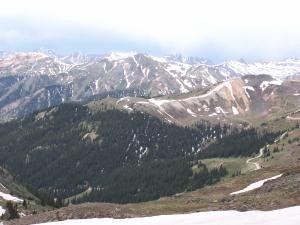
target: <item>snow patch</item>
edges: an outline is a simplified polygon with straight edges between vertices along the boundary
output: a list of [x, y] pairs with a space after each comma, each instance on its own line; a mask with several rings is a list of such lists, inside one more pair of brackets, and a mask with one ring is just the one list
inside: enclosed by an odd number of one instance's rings
[[238, 115], [239, 113], [238, 109], [234, 106], [232, 106], [232, 111], [234, 115]]
[[195, 113], [190, 109], [187, 109], [187, 111], [191, 116], [196, 117], [197, 117]]
[[130, 97], [124, 97], [120, 98], [119, 100], [117, 100], [116, 104], [118, 104], [120, 102], [125, 101], [129, 102], [130, 101]]
[[138, 68], [139, 64], [135, 58], [135, 55], [133, 55], [132, 58]]
[[[158, 112], [163, 115], [163, 113], [164, 113], [171, 118], [174, 119], [174, 117], [165, 111], [165, 110], [162, 106], [163, 104], [173, 102], [177, 102], [174, 100], [158, 100], [151, 98], [153, 99], [149, 99], [149, 102], [158, 107], [159, 108]], [[140, 101], [139, 103], [141, 103]]]
[[280, 174], [280, 175], [273, 176], [273, 177], [258, 181], [258, 182], [253, 183], [249, 185], [245, 188], [241, 190], [234, 192], [230, 193], [230, 195], [234, 195], [246, 192], [262, 187], [265, 182], [267, 181], [276, 179], [282, 176], [284, 174]]
[[105, 73], [107, 73], [107, 69], [106, 68], [107, 64], [105, 62], [103, 65], [103, 69]]
[[184, 82], [183, 80], [184, 84], [190, 88], [193, 88], [193, 84], [188, 80], [184, 80]]
[[1, 205], [0, 208], [0, 216], [2, 216], [6, 211]]
[[183, 93], [187, 93], [188, 91], [189, 90], [185, 88], [185, 87], [180, 80], [176, 78], [176, 82], [180, 85], [180, 91]]
[[127, 105], [125, 105], [122, 107], [129, 111], [133, 111], [134, 110]]
[[265, 91], [266, 89], [267, 88], [271, 85], [282, 85], [283, 81], [279, 80], [274, 80], [272, 81], [263, 81], [260, 85], [260, 89], [261, 87], [262, 91]]
[[227, 112], [225, 110], [224, 111], [222, 107], [215, 107], [215, 112], [219, 114], [221, 113], [225, 114], [229, 113]]
[[[1, 205], [0, 207], [0, 216], [2, 216], [5, 212], [6, 211]], [[0, 225], [2, 225], [2, 223], [0, 223]]]
[[176, 81], [180, 86], [180, 91], [183, 93], [185, 93], [189, 91], [185, 86], [192, 88], [193, 86], [193, 84], [187, 80], [183, 80], [183, 81], [178, 78], [182, 78], [180, 77], [185, 76], [187, 71], [190, 67], [190, 65], [178, 63], [173, 63], [175, 64], [169, 64], [166, 69], [166, 70]]
[[212, 114], [207, 115], [210, 117], [218, 116], [217, 115], [216, 113], [212, 113]]
[[245, 92], [245, 93], [250, 100], [250, 94], [249, 96], [248, 90], [255, 92], [255, 90], [253, 86], [243, 86], [243, 88]]
[[[209, 76], [208, 75], [207, 79], [211, 84], [213, 84], [217, 83], [217, 81], [210, 73]], [[209, 73], [208, 70], [207, 73]]]
[[207, 85], [204, 80], [202, 80], [201, 85], [204, 87], [208, 86]]
[[172, 100], [161, 100], [157, 99], [159, 100], [153, 98], [148, 100], [150, 101], [148, 102], [150, 102], [155, 105], [159, 107], [164, 104], [172, 102]]
[[95, 89], [98, 90], [99, 90], [99, 83], [100, 77], [99, 79], [95, 80]]
[[13, 196], [10, 194], [5, 193], [1, 192], [0, 193], [0, 197], [4, 199], [4, 200], [16, 202], [23, 202], [23, 200], [17, 197]]

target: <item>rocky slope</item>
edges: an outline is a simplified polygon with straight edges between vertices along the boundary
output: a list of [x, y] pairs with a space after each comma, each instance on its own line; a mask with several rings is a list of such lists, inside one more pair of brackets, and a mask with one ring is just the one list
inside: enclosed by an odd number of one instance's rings
[[127, 90], [133, 90], [136, 95], [151, 96], [186, 93], [195, 90], [203, 89], [222, 81], [248, 74], [268, 74], [281, 79], [288, 77], [295, 80], [299, 75], [300, 67], [299, 60], [290, 59], [280, 62], [269, 62], [247, 63], [243, 61], [231, 61], [220, 64], [213, 64], [207, 60], [197, 58], [177, 56], [171, 56], [160, 58], [145, 54], [133, 53], [114, 53], [107, 55], [89, 55], [77, 53], [66, 56], [58, 56], [50, 51], [45, 52], [17, 53], [2, 53], [0, 60], [0, 117], [1, 121], [22, 116], [39, 109], [69, 101], [82, 101], [98, 95], [105, 96], [105, 93], [117, 92]]
[[197, 91], [184, 95], [148, 99], [127, 97], [121, 99], [116, 102], [116, 105], [130, 111], [134, 109], [151, 113], [161, 117], [170, 122], [178, 122], [193, 121], [208, 118], [212, 118], [219, 121], [229, 117], [261, 116], [275, 114], [279, 115], [292, 109], [296, 109], [300, 107], [300, 100], [299, 96], [300, 84], [299, 80], [289, 80], [281, 81], [273, 78], [267, 75], [247, 75], [242, 77], [227, 80], [219, 83], [208, 88], [203, 91]]

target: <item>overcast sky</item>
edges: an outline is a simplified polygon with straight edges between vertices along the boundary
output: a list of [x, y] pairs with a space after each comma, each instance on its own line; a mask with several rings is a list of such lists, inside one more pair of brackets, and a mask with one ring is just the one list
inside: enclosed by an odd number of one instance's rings
[[90, 53], [101, 53], [115, 51], [133, 51], [161, 55], [179, 53], [209, 58], [216, 61], [243, 58], [250, 60], [259, 59], [274, 59], [292, 57], [300, 57], [300, 0], [102, 0], [0, 0], [0, 50], [19, 51], [28, 51], [40, 48], [49, 48], [61, 53], [80, 51]]

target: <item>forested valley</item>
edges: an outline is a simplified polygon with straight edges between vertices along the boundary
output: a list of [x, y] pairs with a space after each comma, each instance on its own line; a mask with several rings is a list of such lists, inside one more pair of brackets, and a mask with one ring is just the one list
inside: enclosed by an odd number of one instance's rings
[[[225, 125], [213, 125], [204, 121], [199, 123], [192, 127], [180, 127], [174, 124], [167, 123], [145, 113], [137, 112], [128, 113], [113, 109], [104, 111], [92, 112], [88, 107], [77, 104], [63, 104], [44, 111], [35, 113], [23, 119], [13, 121], [0, 125], [0, 165], [12, 173], [15, 178], [41, 199], [42, 203], [59, 206], [70, 203], [77, 203], [88, 201], [116, 202], [121, 203], [147, 201], [170, 195], [187, 190], [192, 190], [214, 183], [227, 174], [227, 169], [221, 166], [209, 170], [199, 159], [214, 157], [247, 156], [258, 152], [259, 148], [270, 142], [280, 134], [278, 133], [263, 133], [253, 129], [236, 128]], [[192, 169], [197, 167], [197, 173]]]

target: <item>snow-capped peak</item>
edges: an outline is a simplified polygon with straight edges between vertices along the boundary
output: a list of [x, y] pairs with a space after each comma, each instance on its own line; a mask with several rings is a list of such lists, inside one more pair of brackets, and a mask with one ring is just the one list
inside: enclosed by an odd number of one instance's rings
[[104, 57], [111, 61], [119, 60], [128, 58], [133, 56], [137, 54], [136, 52], [113, 52], [110, 54], [106, 57]]

